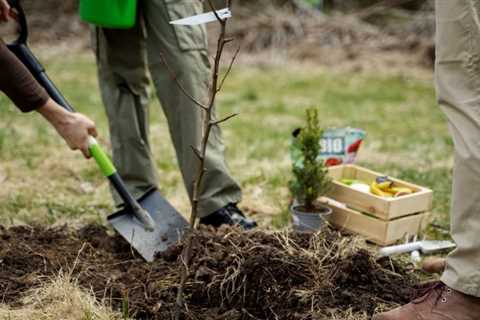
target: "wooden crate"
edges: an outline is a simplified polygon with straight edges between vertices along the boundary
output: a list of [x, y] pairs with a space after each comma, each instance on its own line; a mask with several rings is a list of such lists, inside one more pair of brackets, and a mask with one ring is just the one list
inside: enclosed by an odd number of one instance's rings
[[355, 233], [363, 236], [371, 242], [384, 246], [393, 244], [404, 238], [407, 234], [411, 236], [417, 234], [424, 229], [428, 222], [429, 213], [420, 213], [403, 217], [388, 221], [379, 219], [356, 211], [333, 201], [328, 201], [328, 205], [332, 208], [333, 212], [329, 219], [330, 223], [341, 230], [344, 230], [350, 233]]
[[329, 168], [329, 174], [334, 180], [332, 189], [328, 197], [342, 203], [346, 204], [348, 208], [369, 214], [383, 220], [390, 220], [409, 215], [431, 211], [432, 207], [433, 194], [432, 190], [394, 178], [391, 178], [398, 187], [408, 187], [416, 192], [412, 194], [396, 198], [386, 198], [363, 192], [354, 189], [338, 181], [345, 179], [354, 179], [363, 181], [369, 184], [375, 180], [378, 176], [385, 176], [383, 174], [376, 172], [354, 165], [342, 165]]

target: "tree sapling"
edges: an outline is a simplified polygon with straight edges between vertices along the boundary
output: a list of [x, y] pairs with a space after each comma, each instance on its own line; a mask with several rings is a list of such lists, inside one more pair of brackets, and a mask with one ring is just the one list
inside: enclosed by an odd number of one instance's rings
[[331, 213], [331, 209], [319, 203], [318, 199], [328, 193], [331, 187], [331, 179], [328, 175], [328, 170], [325, 165], [324, 160], [320, 157], [321, 151], [321, 146], [320, 142], [323, 135], [323, 131], [320, 127], [319, 123], [318, 112], [315, 108], [307, 109], [306, 116], [306, 126], [299, 131], [294, 142], [299, 151], [298, 158], [293, 165], [292, 172], [293, 178], [290, 182], [290, 190], [296, 202], [292, 208], [294, 219], [294, 226], [301, 214], [306, 214], [315, 215], [322, 219], [321, 215], [326, 215]]

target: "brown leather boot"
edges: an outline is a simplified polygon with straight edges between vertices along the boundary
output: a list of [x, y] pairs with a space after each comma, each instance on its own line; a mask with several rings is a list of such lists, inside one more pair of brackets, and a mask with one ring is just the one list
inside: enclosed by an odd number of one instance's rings
[[480, 298], [465, 295], [452, 289], [440, 282], [438, 282], [430, 287], [425, 295], [404, 306], [391, 311], [374, 316], [372, 320], [476, 320], [480, 319]]

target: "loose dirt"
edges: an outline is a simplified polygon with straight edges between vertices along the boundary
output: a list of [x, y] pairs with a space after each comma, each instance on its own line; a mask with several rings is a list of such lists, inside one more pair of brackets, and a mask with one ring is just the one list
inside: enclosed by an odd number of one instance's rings
[[[400, 265], [390, 260], [375, 260], [366, 250], [358, 248], [356, 241], [329, 230], [313, 235], [257, 231], [244, 233], [234, 229], [227, 228], [216, 231], [204, 228], [196, 236], [193, 263], [185, 292], [188, 310], [183, 315], [184, 319], [329, 319], [334, 315], [340, 315], [347, 311], [354, 315], [372, 315], [377, 307], [392, 307], [408, 301], [417, 279]], [[19, 226], [0, 230], [0, 290], [2, 302], [13, 307], [20, 307], [21, 297], [30, 289], [37, 287], [48, 278], [56, 276], [59, 272], [70, 273], [81, 286], [92, 291], [98, 300], [107, 301], [117, 310], [124, 310], [127, 303], [129, 315], [137, 319], [171, 319], [174, 311], [175, 299], [181, 268], [180, 253], [183, 245], [177, 245], [150, 264], [141, 260], [124, 240], [108, 232], [106, 228], [98, 226], [88, 226], [76, 231], [65, 227], [52, 228]]]

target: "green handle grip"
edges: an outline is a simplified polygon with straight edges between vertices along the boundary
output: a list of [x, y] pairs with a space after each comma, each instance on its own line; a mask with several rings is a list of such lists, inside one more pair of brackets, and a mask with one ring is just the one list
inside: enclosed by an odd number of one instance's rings
[[105, 177], [109, 177], [116, 173], [117, 172], [115, 167], [111, 161], [109, 157], [104, 151], [98, 143], [96, 139], [90, 136], [89, 141], [89, 150], [92, 156], [96, 161], [102, 173]]

